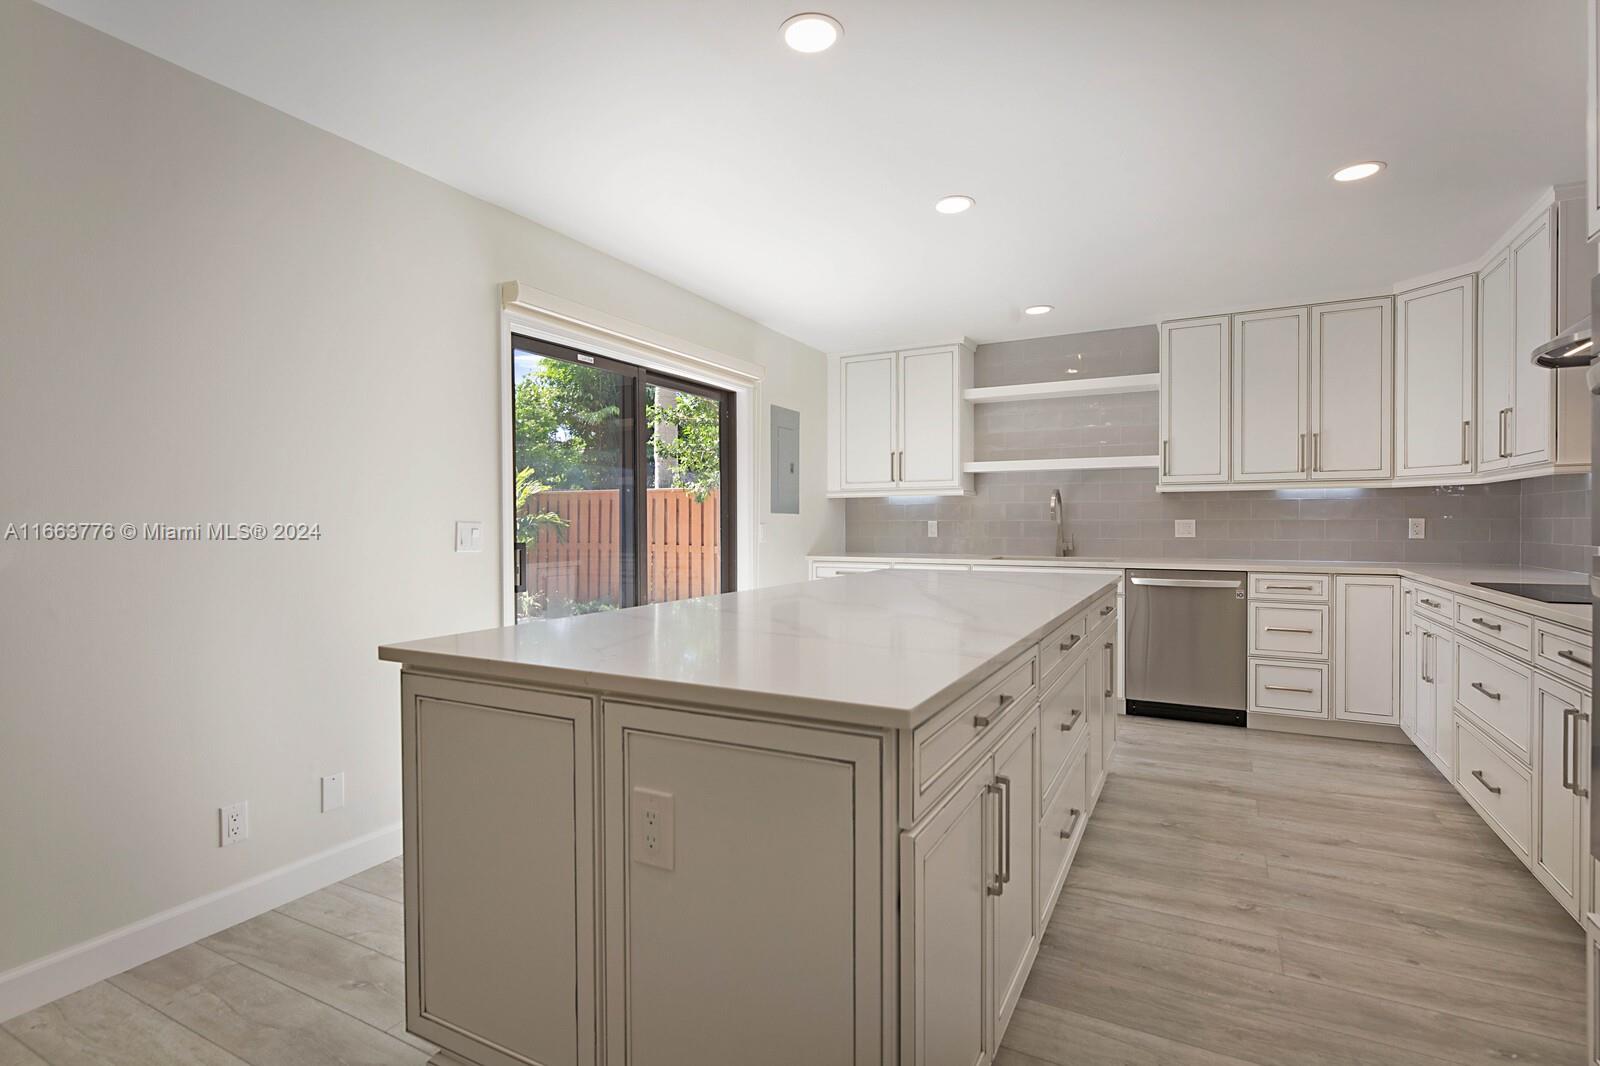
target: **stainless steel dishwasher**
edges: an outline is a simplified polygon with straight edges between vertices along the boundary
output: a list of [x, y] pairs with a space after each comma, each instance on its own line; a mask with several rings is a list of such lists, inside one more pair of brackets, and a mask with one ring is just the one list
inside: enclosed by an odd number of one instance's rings
[[1244, 726], [1247, 720], [1246, 573], [1223, 571], [1129, 570], [1128, 574], [1126, 686], [1127, 714], [1203, 721]]

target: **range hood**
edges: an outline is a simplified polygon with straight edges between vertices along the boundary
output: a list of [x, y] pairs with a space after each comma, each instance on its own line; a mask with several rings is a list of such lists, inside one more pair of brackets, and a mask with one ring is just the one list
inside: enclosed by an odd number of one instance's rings
[[1532, 361], [1539, 366], [1554, 369], [1586, 366], [1595, 361], [1597, 353], [1594, 346], [1590, 318], [1585, 318], [1571, 329], [1559, 336], [1535, 348], [1531, 354]]

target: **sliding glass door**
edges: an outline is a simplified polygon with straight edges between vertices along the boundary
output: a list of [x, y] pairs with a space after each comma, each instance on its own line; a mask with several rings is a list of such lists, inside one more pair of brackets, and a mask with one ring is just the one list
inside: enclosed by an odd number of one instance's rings
[[733, 586], [733, 399], [731, 393], [544, 341], [515, 336], [512, 366], [513, 475], [516, 619], [552, 618], [728, 591]]

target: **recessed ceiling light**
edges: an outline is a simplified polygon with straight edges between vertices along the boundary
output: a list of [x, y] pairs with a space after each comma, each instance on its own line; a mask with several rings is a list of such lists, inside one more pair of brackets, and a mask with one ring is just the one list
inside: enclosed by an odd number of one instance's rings
[[1053, 310], [1053, 305], [1039, 304], [1041, 305], [1034, 305], [1024, 308], [1024, 313], [1028, 315], [1041, 315], [1049, 313]]
[[1334, 172], [1332, 176], [1333, 180], [1340, 182], [1351, 182], [1361, 180], [1374, 175], [1386, 167], [1386, 163], [1381, 161], [1365, 161], [1346, 166]]
[[822, 52], [833, 46], [842, 35], [842, 25], [835, 19], [827, 15], [813, 12], [797, 14], [786, 20], [781, 27], [785, 42], [795, 51], [808, 54]]
[[971, 196], [957, 194], [943, 197], [936, 202], [935, 208], [938, 212], [946, 214], [956, 214], [964, 212], [975, 205], [975, 201]]

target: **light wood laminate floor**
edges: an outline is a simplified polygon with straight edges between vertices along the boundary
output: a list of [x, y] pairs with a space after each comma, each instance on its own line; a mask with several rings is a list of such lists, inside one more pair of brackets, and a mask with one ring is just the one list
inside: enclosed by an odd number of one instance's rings
[[[1297, 1066], [1389, 1066], [1520, 1062], [1575, 1065], [1583, 1059], [1583, 942], [1578, 928], [1418, 753], [1408, 748], [1124, 718], [1118, 756], [998, 1059], [998, 1066]], [[402, 879], [398, 859], [6, 1023], [0, 1031], [0, 1066], [239, 1066], [423, 1065], [432, 1049], [404, 1033]]]

